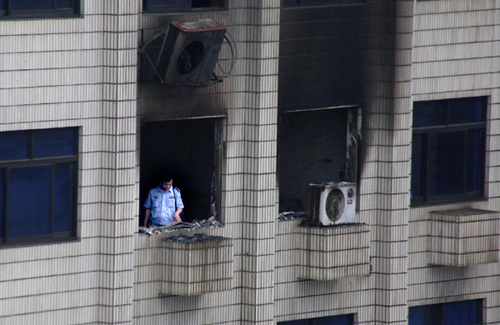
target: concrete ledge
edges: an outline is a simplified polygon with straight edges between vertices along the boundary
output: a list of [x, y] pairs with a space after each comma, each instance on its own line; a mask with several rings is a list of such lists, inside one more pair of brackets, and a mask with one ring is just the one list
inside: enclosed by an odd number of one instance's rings
[[347, 277], [364, 276], [369, 275], [370, 265], [370, 229], [368, 224], [346, 224], [337, 226], [325, 227], [301, 227], [301, 248], [302, 252], [301, 265], [301, 269], [299, 273], [299, 278], [317, 280], [332, 280]]
[[500, 213], [493, 211], [466, 208], [462, 209], [429, 212], [430, 218], [428, 222], [428, 234], [427, 249], [429, 257], [429, 264], [452, 266], [458, 267], [479, 264], [498, 262], [499, 258], [500, 236]]
[[220, 238], [215, 240], [198, 242], [184, 242], [162, 241], [161, 252], [161, 293], [165, 295], [173, 295], [186, 296], [199, 295], [205, 293], [232, 290], [233, 286], [233, 244], [231, 239], [227, 238]]

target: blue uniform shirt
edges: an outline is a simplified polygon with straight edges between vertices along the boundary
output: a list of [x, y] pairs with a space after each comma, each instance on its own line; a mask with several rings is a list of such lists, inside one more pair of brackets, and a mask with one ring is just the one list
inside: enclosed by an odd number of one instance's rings
[[166, 225], [174, 221], [175, 221], [174, 216], [176, 210], [175, 206], [177, 205], [177, 209], [180, 208], [184, 208], [183, 202], [181, 197], [180, 190], [172, 186], [165, 192], [163, 192], [160, 186], [158, 186], [150, 191], [146, 200], [144, 203], [144, 207], [151, 210], [150, 220], [152, 224], [157, 226]]

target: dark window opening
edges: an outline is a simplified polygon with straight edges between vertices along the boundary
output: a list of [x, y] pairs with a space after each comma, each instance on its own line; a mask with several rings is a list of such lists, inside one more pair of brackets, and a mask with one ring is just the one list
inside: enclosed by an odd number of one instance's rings
[[364, 0], [283, 0], [283, 7], [300, 7], [305, 6], [303, 7], [312, 6], [319, 6], [336, 5], [355, 4], [360, 3], [364, 3]]
[[39, 0], [35, 1], [31, 0], [0, 0], [0, 17], [19, 18], [25, 17], [30, 18], [58, 17], [73, 16], [80, 14], [80, 0]]
[[462, 301], [449, 303], [428, 305], [413, 307], [409, 308], [409, 325], [469, 325], [482, 324], [482, 300], [469, 300], [467, 301]]
[[466, 200], [477, 199], [483, 197], [486, 130], [486, 111], [487, 101], [485, 97], [419, 102], [414, 103], [413, 114], [412, 171], [411, 190], [412, 204]]
[[22, 244], [38, 242], [46, 242], [76, 238], [76, 196], [78, 157], [77, 128], [6, 132], [0, 133], [0, 243], [5, 244]]
[[286, 321], [282, 322], [278, 322], [278, 325], [350, 325], [354, 324], [354, 314], [348, 314], [346, 315], [330, 316], [318, 318], [299, 320]]
[[225, 10], [225, 0], [144, 0], [143, 3], [144, 11], [149, 12], [174, 12], [179, 11], [202, 10]]
[[331, 109], [329, 110], [306, 111], [291, 113], [282, 113], [280, 116], [278, 141], [279, 145], [279, 212], [307, 212], [308, 190], [310, 183], [319, 183], [331, 181], [343, 181], [356, 182], [356, 174], [358, 160], [356, 109]]
[[161, 177], [166, 171], [174, 173], [173, 185], [181, 191], [182, 199], [185, 207], [183, 221], [188, 222], [207, 219], [214, 216], [220, 221], [219, 213], [220, 209], [220, 188], [222, 151], [222, 119], [209, 118], [205, 119], [196, 119], [146, 123], [141, 130], [140, 202], [141, 209], [140, 226], [144, 223], [144, 209], [143, 204], [150, 190], [159, 185]]

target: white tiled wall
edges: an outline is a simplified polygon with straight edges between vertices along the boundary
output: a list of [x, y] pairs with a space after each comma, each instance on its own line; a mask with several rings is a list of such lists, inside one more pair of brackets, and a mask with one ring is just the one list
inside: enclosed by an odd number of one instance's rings
[[[135, 205], [133, 199], [134, 195], [136, 91], [136, 49], [137, 17], [135, 1], [109, 1], [85, 0], [83, 4], [83, 16], [79, 18], [0, 20], [0, 131], [66, 127], [80, 127], [78, 210], [78, 226], [79, 240], [73, 242], [0, 249], [0, 306], [0, 324], [58, 324], [130, 321], [132, 311], [132, 260]], [[118, 9], [127, 11], [125, 16], [105, 15], [104, 10], [113, 13]]]
[[430, 211], [447, 210], [455, 208], [469, 207], [499, 211], [497, 167], [496, 166], [497, 135], [496, 124], [499, 96], [499, 39], [498, 29], [500, 8], [497, 1], [418, 1], [415, 10], [412, 64], [412, 83], [411, 92], [413, 101], [442, 99], [462, 97], [489, 96], [487, 125], [486, 192], [487, 200], [410, 209], [409, 237], [408, 302], [410, 306], [469, 299], [485, 299], [485, 324], [496, 324], [500, 322], [500, 313], [498, 309], [498, 282], [500, 271], [498, 263], [493, 263], [470, 266], [461, 268], [428, 266], [429, 256], [426, 252], [427, 233], [425, 229]]
[[[228, 11], [186, 15], [142, 15], [140, 0], [85, 0], [81, 19], [0, 20], [0, 131], [76, 126], [80, 128], [78, 231], [80, 239], [75, 242], [0, 249], [0, 324], [131, 323], [262, 323], [349, 313], [355, 313], [358, 323], [406, 323], [408, 306], [464, 299], [485, 299], [486, 323], [500, 323], [498, 288], [500, 269], [498, 264], [484, 264], [460, 268], [428, 266], [426, 222], [430, 210], [466, 207], [499, 210], [498, 123], [499, 20], [500, 6], [495, 0], [431, 1], [398, 1], [397, 6], [367, 1], [376, 16], [394, 20], [387, 25], [396, 29], [395, 38], [384, 42], [394, 47], [373, 50], [369, 58], [371, 79], [366, 84], [371, 94], [363, 108], [365, 158], [360, 191], [360, 220], [370, 225], [372, 275], [328, 281], [297, 281], [295, 265], [301, 264], [294, 253], [295, 222], [277, 223], [276, 186], [279, 13], [280, 1], [232, 0]], [[233, 290], [192, 297], [159, 296], [160, 269], [157, 237], [137, 235], [140, 123], [170, 119], [187, 107], [195, 107], [201, 102], [214, 102], [227, 112], [224, 133], [226, 144], [223, 183], [224, 227], [213, 233], [233, 238], [234, 266]], [[411, 137], [411, 102], [416, 101], [471, 96], [489, 96], [487, 175], [487, 201], [409, 209]], [[163, 96], [161, 84], [143, 87], [137, 84], [137, 47], [141, 29], [150, 33], [173, 20], [194, 20], [210, 17], [227, 25], [238, 49], [239, 59], [232, 76], [221, 84], [197, 91], [194, 97], [183, 91]], [[374, 32], [373, 40], [384, 40], [385, 34]], [[229, 54], [223, 50], [222, 57], [227, 60]]]

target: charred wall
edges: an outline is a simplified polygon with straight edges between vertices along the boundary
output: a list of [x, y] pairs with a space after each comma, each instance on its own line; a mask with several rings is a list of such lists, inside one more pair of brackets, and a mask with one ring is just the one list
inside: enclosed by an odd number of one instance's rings
[[308, 184], [329, 181], [340, 181], [344, 179], [346, 156], [347, 109], [337, 109], [335, 110], [328, 110], [282, 114], [280, 118], [279, 139], [279, 158], [280, 212], [289, 211], [307, 211]]
[[[234, 88], [229, 81], [221, 82], [214, 82], [207, 86], [172, 85], [161, 83], [145, 53], [156, 63], [171, 22], [192, 22], [202, 19], [211, 19], [222, 25], [228, 25], [227, 13], [221, 12], [208, 12], [195, 14], [143, 15], [143, 24], [139, 36], [139, 61], [138, 106], [142, 123], [146, 122], [199, 117], [213, 117], [226, 115], [228, 110], [227, 93]], [[216, 74], [223, 75], [219, 67], [228, 70], [231, 63], [232, 55], [228, 43], [224, 41], [219, 56], [219, 66], [216, 66]]]
[[281, 13], [279, 78], [279, 110], [289, 110], [335, 106], [360, 104], [362, 95], [362, 77], [364, 62], [363, 56], [368, 45], [367, 38], [369, 24], [367, 4], [363, 4], [283, 8]]

